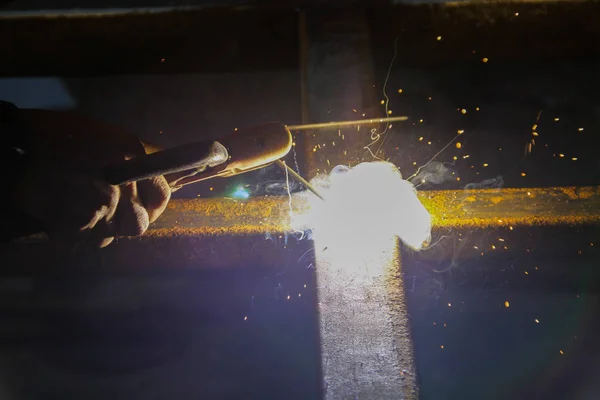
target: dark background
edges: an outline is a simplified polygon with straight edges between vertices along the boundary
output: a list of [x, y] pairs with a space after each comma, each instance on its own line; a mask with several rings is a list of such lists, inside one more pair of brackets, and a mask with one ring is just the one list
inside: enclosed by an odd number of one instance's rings
[[[5, 282], [5, 299], [18, 294], [55, 297], [92, 307], [84, 311], [3, 309], [6, 325], [43, 327], [44, 335], [6, 335], [3, 357], [6, 398], [122, 397], [231, 398], [317, 398], [320, 384], [314, 277], [303, 254], [312, 244], [290, 240], [288, 255], [278, 268], [268, 269], [238, 261], [233, 273], [177, 273], [145, 277], [78, 276]], [[600, 10], [596, 5], [559, 3], [530, 5], [493, 5], [449, 8], [427, 6], [360, 9], [368, 21], [379, 100], [383, 99], [383, 86], [390, 71], [386, 87], [393, 115], [409, 115], [410, 121], [393, 126], [385, 143], [385, 154], [408, 176], [442, 149], [462, 128], [461, 150], [453, 144], [435, 159], [446, 169], [439, 184], [424, 183], [419, 189], [479, 187], [528, 187], [599, 184], [598, 131], [598, 28], [593, 20]], [[290, 124], [301, 122], [296, 9], [284, 6], [268, 9], [193, 11], [163, 14], [114, 16], [75, 21], [68, 19], [0, 19], [5, 61], [0, 66], [0, 97], [26, 107], [72, 109], [127, 127], [144, 139], [169, 146], [223, 135], [235, 128], [276, 120]], [[595, 399], [600, 389], [594, 379], [599, 372], [597, 336], [598, 276], [597, 227], [523, 228], [511, 232], [455, 231], [434, 233], [434, 237], [464, 235], [467, 244], [457, 245], [451, 258], [424, 261], [406, 251], [403, 266], [414, 339], [417, 369], [422, 399], [506, 398]], [[278, 171], [269, 169], [229, 181], [201, 183], [176, 194], [181, 197], [224, 196], [241, 183], [260, 193], [261, 182], [283, 179]], [[475, 249], [485, 237], [502, 238], [509, 249], [503, 252]], [[564, 248], [558, 253], [543, 244], [548, 235], [564, 239]], [[34, 2], [11, 2], [11, 10], [37, 8]], [[382, 107], [378, 104], [356, 110], [358, 114]], [[524, 151], [532, 137], [536, 140], [530, 154]], [[272, 246], [285, 246], [277, 237]], [[352, 110], [332, 110], [334, 115]]]

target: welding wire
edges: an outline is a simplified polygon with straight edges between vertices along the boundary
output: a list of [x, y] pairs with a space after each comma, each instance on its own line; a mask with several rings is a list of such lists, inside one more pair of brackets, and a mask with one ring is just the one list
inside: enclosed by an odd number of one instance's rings
[[365, 119], [361, 120], [343, 121], [338, 121], [323, 123], [292, 125], [287, 126], [289, 130], [303, 130], [318, 129], [333, 128], [354, 125], [364, 125], [384, 123], [399, 121], [404, 121], [408, 120], [408, 116], [397, 116], [399, 117], [383, 118]]
[[301, 183], [309, 190], [322, 200], [325, 201], [325, 200], [312, 185], [301, 176], [284, 162], [280, 160], [276, 160], [275, 163], [276, 164], [283, 169], [288, 171], [289, 175], [290, 174], [297, 180]]

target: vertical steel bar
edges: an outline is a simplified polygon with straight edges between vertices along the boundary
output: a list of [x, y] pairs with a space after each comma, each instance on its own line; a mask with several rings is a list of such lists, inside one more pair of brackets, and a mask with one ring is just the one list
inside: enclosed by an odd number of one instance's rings
[[[366, 249], [360, 244], [336, 243], [335, 232], [323, 235], [314, 232], [322, 365], [325, 399], [403, 399], [416, 397], [417, 389], [409, 325], [404, 301], [399, 252], [395, 238]], [[369, 40], [366, 23], [361, 15], [350, 13], [344, 15], [308, 14], [305, 19], [308, 42], [307, 75], [308, 97], [310, 101], [310, 123], [356, 120], [362, 118], [377, 118], [373, 89], [374, 77], [372, 72]], [[389, 122], [385, 122], [382, 126], [362, 126], [330, 127], [304, 134], [307, 172], [307, 178], [329, 173], [336, 165], [357, 165], [368, 154], [364, 147], [371, 142], [370, 130], [375, 127], [379, 130]]]

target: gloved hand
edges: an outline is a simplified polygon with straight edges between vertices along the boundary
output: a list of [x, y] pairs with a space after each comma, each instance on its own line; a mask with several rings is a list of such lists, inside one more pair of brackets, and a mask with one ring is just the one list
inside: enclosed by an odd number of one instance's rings
[[68, 112], [37, 110], [20, 110], [21, 118], [28, 133], [28, 148], [24, 150], [25, 164], [11, 191], [12, 204], [21, 212], [37, 221], [52, 240], [74, 245], [83, 241], [93, 246], [104, 247], [111, 243], [115, 237], [142, 235], [148, 228], [149, 224], [157, 219], [165, 209], [171, 195], [171, 190], [166, 179], [162, 176], [114, 187], [103, 181], [101, 171], [104, 166], [145, 154], [144, 146], [135, 136], [123, 130], [97, 120]]

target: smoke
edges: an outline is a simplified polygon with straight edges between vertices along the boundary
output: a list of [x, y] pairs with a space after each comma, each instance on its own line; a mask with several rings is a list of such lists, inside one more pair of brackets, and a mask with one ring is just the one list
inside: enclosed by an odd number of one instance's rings
[[499, 189], [503, 187], [504, 183], [502, 176], [498, 176], [495, 178], [487, 179], [481, 182], [477, 183], [470, 183], [464, 186], [465, 191], [471, 190], [484, 189]]
[[420, 186], [429, 184], [434, 185], [438, 185], [448, 181], [454, 180], [453, 170], [449, 168], [447, 163], [432, 161], [419, 169], [419, 172], [413, 177], [409, 178], [410, 181]]
[[[286, 181], [276, 180], [270, 180], [272, 181], [261, 182], [254, 185], [247, 185], [247, 187], [252, 196], [281, 196], [288, 195], [288, 191]], [[294, 192], [298, 190], [301, 185], [292, 179], [289, 179], [290, 192]]]

